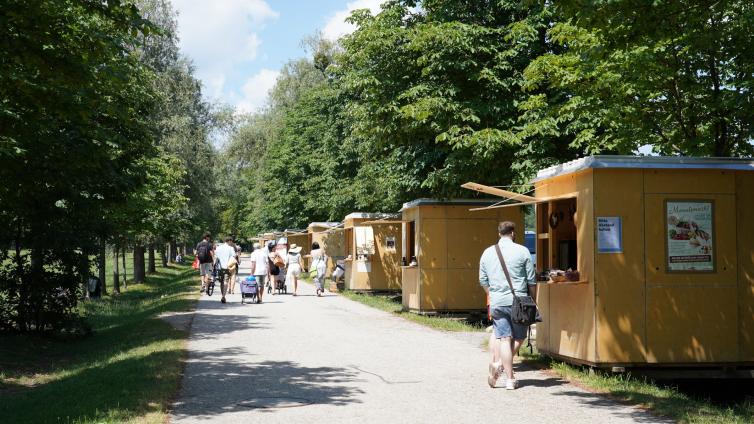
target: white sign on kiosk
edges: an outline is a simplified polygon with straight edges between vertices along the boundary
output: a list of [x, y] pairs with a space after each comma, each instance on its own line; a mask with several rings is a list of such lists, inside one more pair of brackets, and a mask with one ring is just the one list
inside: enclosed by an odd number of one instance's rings
[[370, 226], [358, 226], [354, 228], [355, 239], [356, 245], [356, 255], [371, 255], [375, 254], [375, 250], [373, 228]]
[[623, 253], [622, 236], [622, 228], [621, 217], [597, 217], [597, 241], [598, 253]]

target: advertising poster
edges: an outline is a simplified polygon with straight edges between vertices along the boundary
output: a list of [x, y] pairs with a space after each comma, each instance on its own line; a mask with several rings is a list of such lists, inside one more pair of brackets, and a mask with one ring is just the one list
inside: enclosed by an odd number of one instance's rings
[[620, 253], [623, 251], [622, 238], [622, 226], [620, 217], [597, 217], [597, 228], [598, 234], [597, 238], [598, 246], [598, 253]]
[[714, 271], [713, 226], [713, 201], [675, 201], [667, 200], [666, 205], [666, 221], [667, 259], [668, 271]]

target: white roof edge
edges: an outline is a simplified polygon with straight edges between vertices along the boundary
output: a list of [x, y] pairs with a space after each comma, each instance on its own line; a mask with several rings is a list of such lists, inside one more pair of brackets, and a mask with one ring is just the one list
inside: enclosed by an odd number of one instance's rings
[[342, 224], [339, 222], [312, 222], [306, 227], [308, 228], [315, 227], [313, 226], [326, 227], [336, 227]]
[[344, 219], [370, 219], [389, 218], [394, 216], [397, 214], [381, 213], [372, 213], [354, 212], [347, 215]]
[[754, 171], [754, 158], [733, 158], [699, 157], [663, 156], [630, 156], [608, 155], [596, 155], [585, 157], [546, 168], [539, 171], [532, 182], [563, 175], [574, 173], [585, 169], [606, 168], [664, 169], [720, 169]]

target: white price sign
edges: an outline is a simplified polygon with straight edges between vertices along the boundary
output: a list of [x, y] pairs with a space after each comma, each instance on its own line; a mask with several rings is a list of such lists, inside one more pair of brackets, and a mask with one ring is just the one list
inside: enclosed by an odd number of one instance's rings
[[597, 239], [598, 253], [623, 253], [622, 238], [622, 226], [621, 217], [597, 217]]

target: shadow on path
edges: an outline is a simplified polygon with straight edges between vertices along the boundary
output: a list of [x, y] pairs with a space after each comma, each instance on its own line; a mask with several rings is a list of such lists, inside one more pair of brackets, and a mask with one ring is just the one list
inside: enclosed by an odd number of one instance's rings
[[326, 404], [340, 406], [362, 402], [357, 398], [364, 392], [356, 385], [363, 380], [358, 379], [358, 372], [347, 368], [335, 367], [304, 367], [289, 361], [241, 362], [231, 357], [250, 356], [241, 348], [236, 347], [206, 352], [194, 352], [187, 369], [188, 378], [184, 382], [183, 394], [180, 401], [174, 404], [173, 419], [178, 422], [185, 418], [198, 419], [209, 419], [217, 415], [231, 412], [256, 410], [260, 412], [271, 413], [279, 409], [312, 404]]
[[624, 418], [629, 418], [635, 422], [644, 423], [675, 423], [675, 420], [661, 418], [651, 414], [641, 409], [633, 408], [627, 412], [621, 412], [615, 410], [616, 401], [609, 398], [603, 394], [584, 392], [572, 390], [552, 394], [555, 396], [564, 396], [572, 399], [589, 408], [611, 410], [612, 415]]

